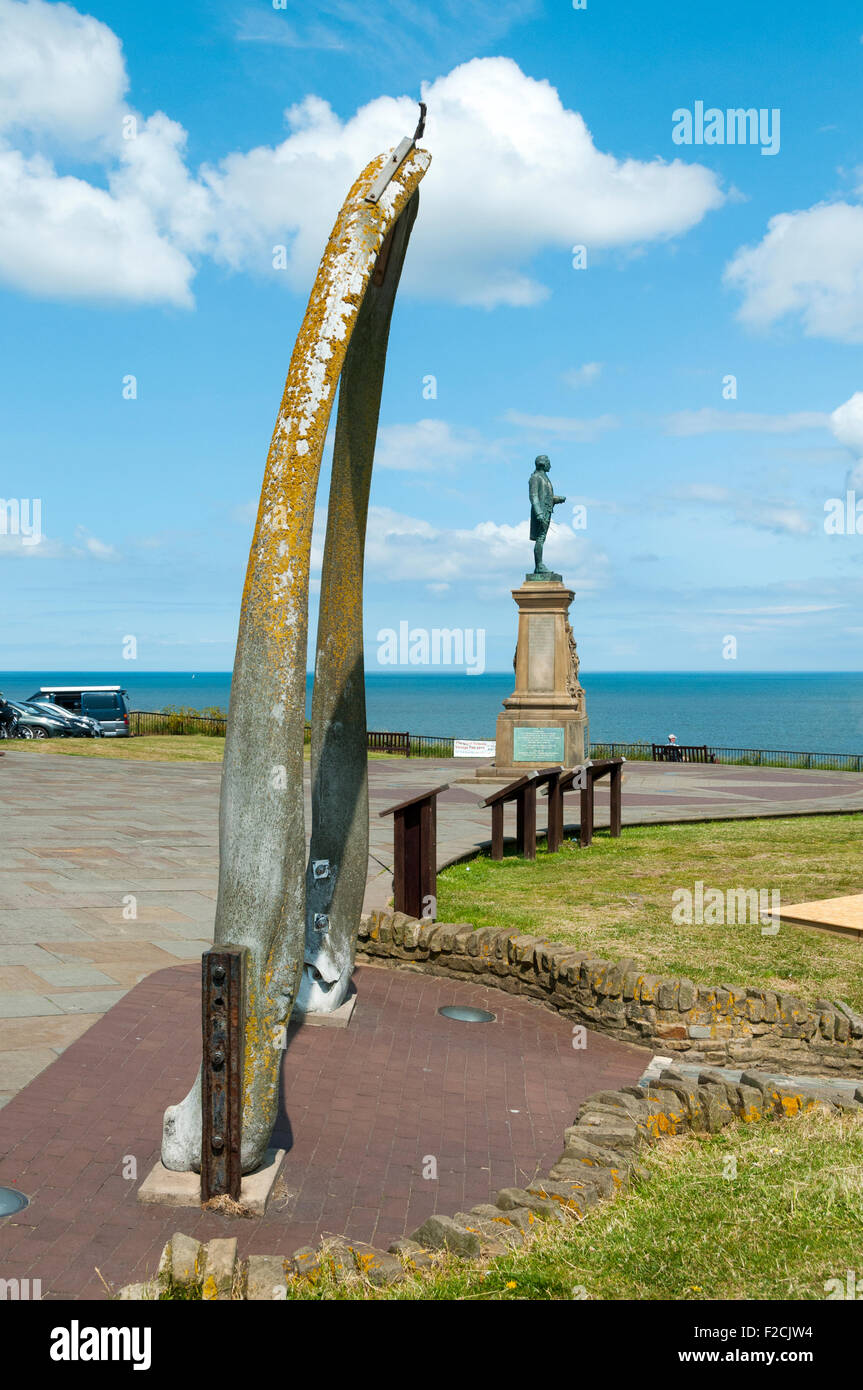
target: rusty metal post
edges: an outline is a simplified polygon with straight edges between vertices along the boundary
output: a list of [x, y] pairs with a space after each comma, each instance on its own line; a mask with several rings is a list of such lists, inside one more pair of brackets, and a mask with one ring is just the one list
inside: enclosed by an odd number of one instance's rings
[[240, 1198], [244, 1032], [244, 976], [246, 948], [229, 945], [212, 948], [202, 955], [202, 1024], [203, 1038], [201, 1172], [201, 1199], [204, 1203], [212, 1197], [228, 1195], [236, 1200]]

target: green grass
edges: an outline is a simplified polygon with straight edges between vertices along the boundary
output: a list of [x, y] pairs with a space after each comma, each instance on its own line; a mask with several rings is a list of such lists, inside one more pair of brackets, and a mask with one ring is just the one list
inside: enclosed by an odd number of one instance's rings
[[[436, 1256], [434, 1268], [389, 1288], [374, 1288], [358, 1276], [338, 1281], [328, 1275], [315, 1284], [297, 1280], [288, 1287], [289, 1300], [622, 1300], [657, 1301], [825, 1299], [827, 1280], [845, 1280], [848, 1269], [863, 1280], [863, 1118], [818, 1113], [730, 1127], [713, 1136], [688, 1136], [664, 1141], [640, 1157], [646, 1174], [630, 1192], [592, 1208], [581, 1222], [571, 1217], [566, 1224], [541, 1223], [529, 1246], [478, 1265], [447, 1255]], [[199, 1289], [168, 1291], [162, 1297], [201, 1297]]]
[[573, 945], [607, 959], [634, 958], [639, 967], [656, 974], [680, 974], [705, 984], [741, 984], [781, 990], [811, 1002], [824, 997], [863, 1007], [863, 941], [784, 923], [776, 936], [763, 936], [760, 925], [673, 924], [673, 891], [702, 881], [708, 888], [780, 889], [783, 904], [863, 892], [863, 816], [850, 814], [625, 828], [619, 840], [600, 834], [586, 850], [568, 841], [557, 855], [549, 856], [541, 846], [534, 863], [511, 856], [497, 863], [482, 855], [447, 869], [438, 876], [438, 920], [470, 923], [475, 927], [511, 928]]
[[[88, 757], [170, 762], [179, 761], [222, 762], [226, 738], [215, 735], [200, 734], [166, 735], [141, 735], [128, 738], [58, 738], [3, 741], [2, 750], [16, 756], [19, 750], [32, 754], [57, 754]], [[404, 762], [403, 756], [381, 752], [368, 752], [369, 760], [390, 760]], [[304, 749], [305, 760], [309, 760], [309, 746]]]
[[94, 758], [127, 759], [138, 761], [185, 761], [222, 762], [225, 738], [208, 735], [147, 735], [128, 738], [56, 738], [6, 741], [3, 745], [3, 751], [15, 758], [19, 752], [26, 754], [56, 754]]
[[592, 1209], [580, 1224], [544, 1226], [529, 1248], [494, 1260], [485, 1271], [449, 1258], [432, 1274], [386, 1290], [328, 1284], [320, 1290], [297, 1288], [297, 1297], [414, 1299], [643, 1300], [824, 1300], [826, 1280], [844, 1279], [849, 1268], [863, 1278], [863, 1119], [817, 1114], [731, 1127], [714, 1136], [690, 1136], [661, 1143], [642, 1158], [649, 1176], [628, 1194]]

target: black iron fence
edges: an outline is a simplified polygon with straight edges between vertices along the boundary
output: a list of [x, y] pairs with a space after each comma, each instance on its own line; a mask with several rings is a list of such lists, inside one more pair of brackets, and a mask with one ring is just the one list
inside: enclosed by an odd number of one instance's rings
[[[863, 772], [863, 754], [839, 754], [782, 750], [769, 750], [706, 745], [710, 761], [719, 764], [765, 767]], [[167, 710], [160, 712], [131, 711], [130, 716], [130, 731], [133, 735], [160, 734], [196, 734], [224, 737], [228, 721], [224, 716]], [[368, 731], [367, 750], [403, 756], [447, 759], [453, 757], [453, 737], [409, 734], [405, 732]], [[591, 757], [596, 760], [624, 757], [629, 761], [653, 761], [653, 745], [645, 742], [600, 742], [591, 744]], [[305, 741], [310, 742], [310, 729], [306, 724]]]
[[194, 734], [225, 737], [227, 721], [224, 716], [208, 715], [166, 710], [161, 712], [130, 711], [130, 732], [133, 736], [140, 735]]
[[454, 737], [410, 735], [410, 756], [432, 758], [453, 758]]
[[[707, 745], [710, 760], [717, 764], [790, 768], [795, 769], [815, 769], [825, 771], [863, 771], [863, 754], [841, 754], [783, 750], [768, 750]], [[591, 757], [595, 759], [623, 756], [629, 761], [653, 761], [653, 746], [648, 743], [607, 742], [591, 744]]]

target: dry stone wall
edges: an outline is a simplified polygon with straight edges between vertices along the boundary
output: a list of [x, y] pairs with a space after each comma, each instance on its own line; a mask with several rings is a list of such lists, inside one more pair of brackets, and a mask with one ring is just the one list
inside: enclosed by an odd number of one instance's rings
[[640, 970], [635, 960], [606, 961], [571, 946], [512, 931], [416, 920], [399, 913], [379, 910], [361, 919], [357, 960], [367, 959], [498, 988], [542, 1003], [568, 1019], [624, 1041], [655, 1048], [689, 1062], [738, 1067], [752, 1062], [794, 1074], [863, 1076], [863, 1016], [841, 1001], [820, 1000], [811, 1006], [791, 995], [735, 984], [699, 985], [684, 977], [651, 975]]
[[254, 1255], [238, 1260], [237, 1238], [211, 1240], [206, 1246], [178, 1231], [166, 1245], [154, 1278], [125, 1286], [117, 1296], [124, 1301], [164, 1297], [197, 1297], [205, 1301], [286, 1299], [304, 1283], [316, 1284], [326, 1296], [326, 1281], [359, 1280], [375, 1288], [420, 1277], [447, 1256], [465, 1260], [489, 1260], [530, 1243], [545, 1224], [582, 1220], [591, 1208], [621, 1193], [644, 1171], [638, 1160], [642, 1151], [666, 1137], [683, 1133], [716, 1133], [728, 1124], [787, 1119], [818, 1109], [831, 1113], [863, 1111], [863, 1087], [856, 1090], [854, 1099], [841, 1099], [816, 1083], [801, 1087], [782, 1086], [758, 1072], [744, 1072], [736, 1084], [711, 1071], [701, 1072], [695, 1081], [667, 1068], [649, 1085], [596, 1092], [580, 1107], [573, 1124], [564, 1131], [565, 1148], [549, 1172], [524, 1188], [506, 1187], [468, 1212], [430, 1216], [411, 1236], [395, 1240], [386, 1251], [340, 1238], [297, 1250], [293, 1255]]

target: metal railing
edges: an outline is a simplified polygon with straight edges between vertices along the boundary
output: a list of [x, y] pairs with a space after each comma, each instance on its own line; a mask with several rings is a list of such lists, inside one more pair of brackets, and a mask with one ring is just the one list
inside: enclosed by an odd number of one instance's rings
[[[714, 763], [718, 764], [832, 771], [863, 771], [863, 754], [841, 754], [785, 750], [771, 750], [707, 745], [707, 749]], [[591, 744], [591, 758], [602, 758], [624, 756], [629, 761], [653, 761], [652, 745], [648, 743], [607, 742]]]
[[189, 714], [184, 711], [173, 711], [167, 710], [162, 712], [130, 711], [130, 735], [141, 735], [194, 734], [224, 737], [228, 721], [225, 717]]
[[[719, 764], [764, 767], [863, 772], [863, 754], [840, 754], [785, 750], [770, 750], [706, 745], [712, 762]], [[134, 711], [130, 712], [130, 732], [134, 735], [157, 734], [198, 734], [224, 737], [227, 725], [226, 717], [167, 710], [160, 712]], [[453, 757], [454, 737], [368, 730], [368, 751], [413, 757], [449, 759]], [[593, 742], [590, 749], [591, 757], [597, 760], [624, 757], [629, 761], [653, 761], [652, 744], [640, 741], [628, 742]], [[306, 724], [305, 742], [310, 743], [310, 728]]]
[[453, 751], [454, 737], [415, 735], [410, 735], [410, 756], [430, 758], [453, 758]]

